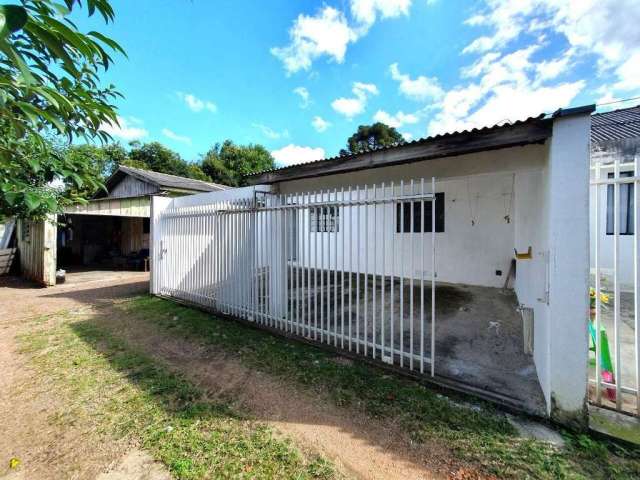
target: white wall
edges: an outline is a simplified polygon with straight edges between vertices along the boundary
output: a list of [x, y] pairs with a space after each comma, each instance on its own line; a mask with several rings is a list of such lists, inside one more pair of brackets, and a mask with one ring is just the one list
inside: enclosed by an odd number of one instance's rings
[[[425, 177], [425, 191], [431, 191], [431, 177], [436, 176], [436, 191], [445, 193], [445, 231], [436, 235], [436, 272], [438, 281], [500, 287], [504, 285], [516, 245], [515, 233], [519, 213], [516, 204], [518, 177], [540, 171], [544, 165], [547, 149], [542, 145], [532, 145], [392, 167], [281, 183], [278, 190], [282, 193], [303, 193], [323, 190], [338, 191], [337, 198], [341, 198], [341, 188], [368, 185], [369, 198], [372, 198], [372, 184], [377, 184], [378, 197], [391, 196], [390, 182], [394, 182], [395, 196], [400, 194], [399, 182], [404, 181], [406, 195], [412, 194], [409, 181], [414, 180], [413, 194], [420, 194], [420, 179]], [[364, 248], [366, 244], [369, 253], [367, 269], [370, 273], [376, 265], [381, 274], [383, 244], [385, 248], [385, 272], [390, 273], [395, 262], [394, 273], [419, 278], [422, 272], [422, 253], [426, 252], [425, 277], [431, 276], [431, 233], [425, 233], [423, 242], [420, 234], [396, 233], [396, 204], [387, 204], [383, 206], [372, 207], [340, 207], [340, 232], [334, 245], [334, 233], [311, 233], [311, 242], [306, 250], [311, 256], [301, 258], [305, 265], [327, 264], [328, 252], [331, 248], [330, 262], [342, 263], [342, 237], [357, 239], [355, 228], [359, 228], [361, 244], [353, 246], [352, 254], [354, 262], [360, 261], [361, 268], [365, 267]], [[316, 241], [325, 243], [319, 257], [324, 256], [324, 263], [315, 259]], [[300, 232], [308, 234], [308, 220], [303, 216]], [[364, 223], [364, 210], [368, 210], [368, 229], [365, 236]], [[336, 198], [332, 193], [323, 200]], [[380, 186], [383, 181], [385, 185], [384, 195]], [[348, 268], [350, 259], [348, 255], [345, 263]], [[375, 247], [376, 252], [375, 261], [372, 253]], [[305, 246], [309, 239], [304, 238]]]
[[543, 390], [547, 396], [551, 416], [562, 423], [576, 422], [584, 426], [586, 411], [588, 343], [587, 339], [589, 267], [589, 161], [590, 115], [585, 114], [555, 119], [549, 157], [547, 200], [549, 207], [549, 300], [547, 325], [549, 353], [544, 363], [537, 364]]

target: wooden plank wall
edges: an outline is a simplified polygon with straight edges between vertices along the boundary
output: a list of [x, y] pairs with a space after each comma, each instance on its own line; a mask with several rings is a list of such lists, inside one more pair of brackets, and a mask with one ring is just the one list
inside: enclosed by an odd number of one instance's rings
[[55, 285], [56, 253], [56, 225], [52, 219], [44, 221], [33, 221], [20, 219], [18, 223], [17, 238], [20, 255], [20, 264], [23, 278], [24, 277], [46, 286]]
[[17, 250], [16, 248], [10, 248], [8, 249], [0, 249], [0, 275], [3, 275], [9, 273], [12, 264], [16, 254]]
[[78, 205], [65, 209], [66, 214], [106, 215], [111, 216], [140, 217], [144, 217], [149, 218], [150, 214], [150, 196], [143, 196], [145, 197], [114, 199], [106, 198], [107, 199], [93, 200], [84, 205]]
[[122, 198], [139, 197], [152, 194], [158, 192], [158, 187], [139, 180], [131, 176], [126, 176], [122, 181], [113, 188], [109, 193], [109, 198]]

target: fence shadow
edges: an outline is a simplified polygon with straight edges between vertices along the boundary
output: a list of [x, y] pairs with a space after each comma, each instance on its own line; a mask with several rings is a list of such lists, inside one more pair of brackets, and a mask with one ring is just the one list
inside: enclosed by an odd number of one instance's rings
[[[203, 420], [213, 415], [238, 417], [233, 409], [227, 409], [224, 405], [239, 405], [250, 414], [252, 419], [278, 426], [285, 425], [284, 434], [305, 432], [330, 431], [330, 435], [341, 436], [340, 442], [348, 441], [377, 454], [383, 454], [404, 467], [419, 469], [432, 445], [412, 446], [394, 418], [386, 421], [361, 418], [348, 408], [328, 408], [327, 401], [297, 387], [293, 383], [278, 379], [242, 364], [242, 360], [212, 345], [203, 345], [170, 332], [162, 331], [162, 326], [145, 321], [138, 321], [133, 315], [123, 319], [111, 312], [74, 324], [73, 328], [78, 337], [109, 361], [113, 369], [123, 374], [127, 380], [147, 393], [171, 416], [192, 415], [203, 415]], [[176, 377], [176, 388], [158, 389], [158, 373], [162, 371], [169, 372]], [[189, 405], [197, 402], [211, 402], [217, 408], [189, 409]], [[139, 352], [145, 357], [144, 369], [129, 360]], [[112, 336], [115, 341], [104, 341]], [[271, 336], [265, 333], [265, 341]], [[286, 425], [294, 426], [291, 431]]]

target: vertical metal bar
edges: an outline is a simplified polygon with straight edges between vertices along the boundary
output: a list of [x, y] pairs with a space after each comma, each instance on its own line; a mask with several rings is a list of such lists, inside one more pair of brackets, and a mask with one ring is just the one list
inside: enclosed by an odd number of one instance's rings
[[[409, 347], [410, 355], [409, 359], [410, 369], [414, 370], [414, 360], [413, 356], [414, 350], [413, 346], [414, 338], [414, 268], [414, 245], [415, 225], [415, 214], [414, 209], [415, 201], [412, 200], [410, 204], [411, 205], [410, 216], [410, 251], [409, 255], [410, 293], [409, 303], [410, 315], [410, 343]], [[410, 195], [414, 196], [414, 180], [411, 178], [410, 187]]]
[[[406, 261], [403, 254], [400, 257], [400, 311], [399, 315], [400, 325], [400, 366], [404, 367], [404, 279], [406, 272]], [[406, 244], [406, 241], [404, 215], [406, 204], [404, 200], [405, 192], [404, 180], [401, 180], [400, 185], [400, 202], [401, 207], [400, 212], [400, 228], [402, 243], [402, 247], [401, 251], [403, 251]]]
[[337, 205], [338, 201], [338, 190], [336, 187], [333, 191], [333, 198], [336, 203], [333, 212], [333, 282], [333, 346], [337, 348], [338, 346], [338, 234], [340, 220], [339, 213], [341, 208]]
[[368, 280], [369, 264], [368, 255], [369, 245], [368, 238], [369, 240], [368, 225], [368, 211], [369, 207], [368, 202], [369, 198], [367, 185], [364, 185], [364, 192], [365, 201], [364, 210], [364, 250], [365, 254], [364, 263], [364, 323], [363, 327], [364, 329], [364, 355], [367, 356], [368, 344]]
[[302, 210], [303, 214], [303, 218], [307, 219], [305, 228], [307, 233], [306, 256], [307, 284], [306, 290], [307, 302], [307, 336], [311, 338], [311, 301], [312, 297], [311, 288], [311, 276], [312, 274], [311, 265], [311, 194], [310, 191], [307, 195], [307, 201], [304, 210]]
[[284, 249], [283, 253], [284, 257], [280, 262], [282, 267], [282, 281], [283, 285], [281, 295], [282, 306], [285, 318], [279, 322], [279, 328], [286, 331], [289, 327], [289, 323], [293, 317], [290, 311], [290, 282], [292, 280], [288, 274], [291, 267], [289, 261], [291, 249], [291, 243], [292, 237], [290, 232], [289, 223], [293, 214], [287, 208], [291, 200], [291, 196], [285, 194], [282, 198], [280, 204], [285, 207], [281, 212], [281, 216], [283, 217], [284, 229], [283, 241], [284, 245]]
[[[381, 360], [385, 361], [386, 357], [385, 334], [385, 292], [386, 270], [386, 251], [385, 247], [386, 225], [385, 221], [387, 204], [382, 202], [381, 209], [381, 217], [382, 215], [381, 224], [381, 288], [380, 311], [380, 326]], [[382, 194], [382, 198], [386, 200], [387, 196], [384, 181], [381, 185]], [[376, 231], [377, 229], [377, 221], [376, 223]]]
[[425, 237], [424, 233], [426, 229], [425, 209], [424, 207], [425, 203], [424, 198], [425, 191], [424, 184], [424, 178], [421, 178], [421, 193], [422, 199], [420, 203], [421, 207], [420, 219], [421, 231], [420, 247], [421, 255], [421, 269], [420, 280], [421, 284], [420, 286], [421, 292], [420, 299], [421, 297], [420, 314], [420, 373], [424, 373], [424, 296], [424, 281], [425, 259]]
[[341, 189], [341, 196], [342, 210], [337, 220], [342, 223], [342, 228], [338, 228], [341, 238], [341, 279], [340, 283], [341, 313], [341, 348], [344, 349], [344, 345], [345, 331], [344, 332], [345, 308], [344, 280], [345, 272], [345, 258], [346, 254], [345, 250], [346, 222], [346, 207], [344, 186]]
[[390, 289], [390, 350], [391, 364], [394, 364], [395, 360], [395, 311], [395, 281], [396, 259], [396, 239], [397, 235], [396, 231], [398, 222], [397, 214], [397, 210], [395, 198], [395, 185], [392, 180], [390, 188], [390, 198], [389, 209], [391, 216], [391, 256]]
[[435, 282], [436, 268], [436, 247], [435, 243], [436, 223], [436, 202], [435, 177], [432, 177], [432, 194], [433, 196], [431, 201], [432, 217], [432, 236], [432, 268], [431, 291], [431, 366], [431, 376], [434, 377], [435, 373], [435, 324], [436, 320], [435, 297], [435, 293], [436, 286]]
[[[318, 251], [318, 231], [320, 226], [319, 219], [319, 210], [317, 206], [315, 206], [318, 202], [318, 193], [317, 190], [314, 194], [314, 206], [312, 208], [315, 226], [314, 234], [314, 290], [313, 294], [314, 300], [314, 340], [318, 340], [318, 298], [319, 294], [318, 287], [318, 260], [319, 256]], [[322, 338], [321, 334], [320, 338]]]
[[373, 234], [371, 235], [372, 243], [372, 253], [373, 259], [372, 274], [372, 295], [373, 299], [372, 308], [372, 358], [376, 359], [376, 323], [377, 325], [376, 316], [376, 305], [377, 293], [376, 288], [377, 266], [377, 251], [376, 247], [377, 239], [377, 205], [376, 201], [377, 197], [377, 187], [375, 183], [373, 185], [373, 225]]
[[[302, 270], [303, 260], [303, 239], [301, 238], [302, 228], [300, 224], [302, 218], [301, 213], [300, 206], [303, 202], [303, 198], [302, 194], [298, 194], [296, 198], [295, 215], [295, 221], [296, 225], [294, 230], [294, 234], [296, 238], [296, 251], [295, 262], [298, 287], [297, 292], [297, 297], [299, 300], [299, 307], [300, 311], [299, 316], [299, 324], [301, 324], [302, 329], [302, 334], [304, 334], [304, 314], [305, 310], [304, 287], [304, 274]], [[297, 325], [296, 330], [296, 334], [301, 335]]]
[[640, 236], [638, 231], [640, 224], [640, 196], [639, 192], [640, 188], [640, 158], [640, 154], [636, 153], [634, 160], [634, 168], [633, 175], [636, 179], [633, 184], [634, 188], [633, 206], [634, 210], [633, 214], [634, 222], [634, 286], [634, 316], [635, 338], [634, 345], [635, 349], [636, 371], [636, 404], [637, 414], [640, 415]]
[[[324, 262], [324, 240], [326, 228], [326, 216], [324, 207], [320, 206], [318, 213], [324, 215], [322, 216], [318, 215], [318, 220], [324, 219], [324, 225], [318, 225], [318, 231], [320, 239], [320, 274], [320, 329], [320, 338], [321, 344], [324, 340], [325, 327], [324, 320], [324, 306], [325, 302], [324, 279], [324, 271], [325, 267]], [[321, 189], [321, 202], [324, 203], [324, 194]]]
[[619, 273], [619, 263], [620, 265], [619, 252], [620, 218], [620, 184], [617, 182], [620, 177], [620, 168], [619, 159], [616, 158], [614, 164], [614, 177], [616, 181], [614, 185], [614, 321], [615, 365], [615, 380], [616, 402], [616, 409], [621, 410], [621, 389], [620, 391], [621, 371], [620, 338], [620, 296]]
[[[349, 351], [352, 351], [352, 288], [353, 266], [353, 235], [354, 225], [353, 221], [352, 188], [350, 184], [348, 188], [349, 202], [348, 210], [349, 212], [349, 221], [347, 225], [345, 220], [345, 228], [348, 224], [349, 229], [349, 239], [348, 243], [349, 251], [348, 290], [348, 321]], [[342, 234], [346, 236], [346, 231]], [[343, 248], [343, 250], [343, 256], [345, 253]]]
[[596, 336], [595, 347], [596, 369], [596, 404], [600, 406], [602, 395], [601, 380], [602, 376], [601, 363], [601, 302], [600, 298], [601, 292], [600, 267], [600, 216], [599, 212], [600, 208], [600, 185], [597, 183], [600, 179], [601, 172], [600, 167], [600, 162], [597, 161], [595, 171], [596, 183], [593, 187], [595, 190], [595, 202], [594, 219], [595, 227], [594, 239], [595, 261], [595, 290], [596, 292], [595, 305], [596, 310], [595, 315], [595, 324]]
[[360, 334], [360, 269], [361, 247], [360, 243], [361, 233], [360, 234], [361, 227], [360, 216], [361, 210], [359, 202], [360, 200], [360, 191], [359, 186], [356, 186], [356, 196], [358, 203], [355, 207], [354, 206], [357, 219], [355, 223], [357, 225], [356, 230], [356, 249], [355, 249], [357, 257], [356, 280], [356, 336], [357, 340], [356, 345], [356, 352], [360, 354], [360, 341], [361, 343]]

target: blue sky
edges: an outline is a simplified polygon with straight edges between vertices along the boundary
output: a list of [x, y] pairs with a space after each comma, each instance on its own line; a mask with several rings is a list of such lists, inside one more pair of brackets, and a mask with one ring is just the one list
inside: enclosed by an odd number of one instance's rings
[[[106, 27], [100, 19], [74, 15], [81, 30], [96, 29], [121, 42], [129, 58], [119, 57], [104, 79], [115, 84], [126, 97], [118, 102], [121, 126], [106, 128], [121, 142], [159, 140], [189, 160], [195, 160], [212, 145], [228, 138], [238, 143], [261, 143], [271, 150], [280, 164], [291, 164], [335, 155], [358, 125], [380, 120], [395, 126], [408, 139], [515, 120], [562, 107], [596, 102], [603, 103], [640, 96], [640, 0], [497, 0], [475, 1], [451, 0], [267, 0], [113, 0], [117, 20]], [[623, 103], [602, 108], [629, 106]]]

